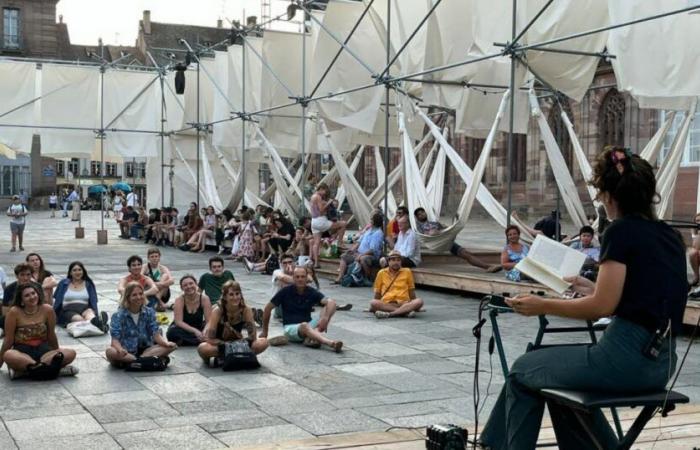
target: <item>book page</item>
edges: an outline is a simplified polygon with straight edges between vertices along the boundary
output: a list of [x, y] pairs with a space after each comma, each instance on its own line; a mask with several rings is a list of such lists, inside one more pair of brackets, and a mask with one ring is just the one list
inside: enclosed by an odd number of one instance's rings
[[578, 275], [586, 259], [586, 255], [579, 251], [566, 246], [558, 242], [538, 234], [529, 252], [527, 257], [535, 261], [557, 275], [561, 278], [565, 277]]
[[553, 273], [543, 266], [531, 259], [525, 258], [516, 265], [515, 268], [524, 274], [532, 278], [540, 283], [561, 294], [568, 289], [569, 284], [557, 275]]

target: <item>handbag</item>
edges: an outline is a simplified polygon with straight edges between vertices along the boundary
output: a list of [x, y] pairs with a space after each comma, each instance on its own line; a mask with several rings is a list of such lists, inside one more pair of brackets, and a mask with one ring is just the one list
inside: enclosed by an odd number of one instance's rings
[[243, 339], [220, 344], [219, 352], [223, 355], [223, 362], [222, 367], [223, 371], [249, 370], [256, 369], [260, 367], [257, 357], [252, 350], [248, 341]]
[[66, 330], [69, 335], [75, 338], [95, 336], [100, 336], [105, 334], [105, 332], [91, 323], [91, 322], [86, 320], [86, 321], [71, 322], [66, 325]]

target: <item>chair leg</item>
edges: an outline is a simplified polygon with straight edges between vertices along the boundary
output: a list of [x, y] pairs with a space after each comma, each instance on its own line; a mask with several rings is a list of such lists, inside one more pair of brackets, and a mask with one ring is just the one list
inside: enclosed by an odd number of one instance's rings
[[618, 450], [626, 450], [630, 449], [632, 445], [644, 428], [648, 422], [653, 416], [656, 408], [652, 406], [645, 406], [639, 414], [625, 436], [621, 441]]
[[592, 421], [585, 412], [583, 417], [579, 417], [579, 411], [548, 400], [547, 405], [554, 430], [558, 447], [562, 450], [599, 450], [604, 449], [603, 445], [596, 439], [596, 435], [593, 430]]

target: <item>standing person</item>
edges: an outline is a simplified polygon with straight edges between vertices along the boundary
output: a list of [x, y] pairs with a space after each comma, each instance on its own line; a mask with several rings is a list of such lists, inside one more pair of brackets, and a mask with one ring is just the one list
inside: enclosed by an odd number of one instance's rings
[[209, 266], [210, 272], [203, 274], [200, 278], [198, 284], [199, 288], [205, 292], [213, 304], [217, 303], [221, 297], [222, 287], [227, 281], [234, 281], [234, 275], [228, 270], [224, 270], [224, 260], [218, 256], [214, 256], [209, 259]]
[[166, 307], [171, 295], [170, 288], [175, 281], [171, 274], [170, 270], [165, 266], [160, 264], [161, 256], [160, 250], [156, 247], [150, 247], [147, 252], [147, 264], [142, 269], [142, 274], [151, 279], [155, 284], [159, 291], [155, 296], [158, 302], [155, 307], [156, 311], [161, 312], [165, 311]]
[[[325, 336], [329, 323], [336, 310], [336, 305], [335, 301], [327, 297], [317, 290], [307, 286], [308, 274], [306, 267], [296, 267], [293, 272], [294, 284], [283, 288], [275, 294], [264, 308], [262, 330], [260, 337], [267, 338], [270, 318], [273, 309], [277, 306], [281, 306], [283, 318], [284, 335], [289, 341], [300, 342], [309, 347], [318, 348], [322, 345], [330, 347], [337, 353], [342, 352], [343, 342], [339, 340], [332, 340]], [[321, 304], [323, 308], [319, 318], [312, 318], [311, 313], [314, 306]]]
[[180, 279], [180, 286], [182, 294], [176, 298], [173, 310], [174, 314], [174, 318], [172, 323], [167, 330], [167, 336], [168, 340], [174, 342], [179, 346], [195, 346], [205, 341], [204, 328], [210, 317], [212, 309], [211, 301], [207, 295], [197, 289], [197, 281], [193, 275], [187, 274]]
[[343, 237], [347, 223], [345, 221], [339, 220], [335, 222], [331, 222], [326, 216], [330, 202], [328, 199], [330, 195], [330, 191], [328, 187], [325, 183], [320, 183], [317, 187], [316, 191], [311, 197], [311, 229], [313, 234], [313, 238], [311, 248], [311, 258], [314, 263], [314, 268], [319, 268], [319, 258], [322, 233], [327, 232], [334, 234], [339, 246], [343, 241]]
[[116, 222], [120, 222], [123, 218], [123, 213], [124, 201], [122, 192], [119, 189], [115, 194], [113, 204], [113, 209]]
[[104, 332], [108, 332], [108, 317], [106, 312], [99, 313], [97, 303], [98, 299], [95, 286], [83, 264], [79, 260], [69, 263], [67, 277], [60, 281], [53, 296], [55, 300], [53, 307], [56, 314], [58, 324], [64, 326], [71, 322], [88, 321]]
[[109, 211], [110, 212], [112, 206], [111, 205], [111, 198], [108, 192], [103, 191], [101, 195], [102, 195], [104, 214], [105, 219], [110, 217]]
[[[80, 211], [81, 207], [80, 200], [80, 196], [78, 192], [78, 188], [76, 186], [66, 200], [71, 203], [72, 208], [72, 212], [71, 221], [79, 221], [80, 217]], [[67, 218], [67, 212], [66, 215]]]
[[[39, 379], [52, 379], [58, 377], [60, 369], [67, 366], [75, 359], [76, 353], [74, 349], [60, 348], [55, 331], [56, 316], [51, 306], [44, 304], [42, 292], [33, 284], [21, 284], [17, 288], [14, 300], [5, 320], [5, 335], [0, 353], [0, 365], [6, 362], [10, 370], [10, 377], [14, 379], [20, 376], [25, 375]], [[67, 374], [73, 375], [77, 373], [77, 368], [67, 369]]]
[[377, 275], [374, 285], [374, 297], [370, 304], [370, 311], [379, 319], [403, 316], [413, 318], [423, 305], [423, 301], [415, 296], [415, 285], [411, 269], [402, 267], [402, 256], [398, 251], [394, 250], [387, 255], [388, 267], [380, 270]]
[[227, 281], [222, 288], [222, 299], [213, 309], [204, 331], [206, 341], [198, 345], [198, 353], [205, 362], [209, 362], [210, 358], [216, 358], [223, 357], [218, 347], [222, 343], [245, 339], [249, 342], [250, 348], [255, 354], [260, 354], [268, 348], [268, 341], [262, 335], [258, 338], [252, 310], [245, 303], [240, 284], [234, 281]]
[[58, 202], [58, 198], [55, 192], [52, 192], [48, 199], [49, 207], [51, 211], [51, 218], [55, 218], [55, 214], [57, 207]]
[[53, 289], [57, 286], [57, 281], [51, 272], [46, 269], [43, 260], [39, 254], [35, 253], [30, 253], [25, 257], [25, 262], [29, 264], [32, 268], [32, 279], [41, 286], [44, 293], [44, 297], [49, 305], [53, 305]]
[[127, 260], [127, 265], [129, 272], [127, 275], [121, 278], [118, 284], [117, 290], [119, 294], [124, 294], [127, 284], [134, 282], [138, 283], [144, 290], [144, 296], [146, 296], [148, 300], [148, 306], [152, 308], [158, 304], [158, 300], [156, 296], [158, 292], [158, 288], [152, 279], [142, 274], [142, 270], [143, 262], [142, 258], [137, 255], [132, 255]]
[[19, 244], [19, 250], [23, 252], [23, 234], [25, 226], [25, 217], [27, 216], [28, 212], [25, 206], [21, 204], [19, 196], [15, 195], [11, 198], [13, 203], [7, 209], [6, 215], [10, 217], [11, 243], [11, 252], [16, 252], [17, 240]]
[[145, 297], [143, 288], [136, 282], [128, 282], [125, 287], [121, 299], [119, 309], [112, 316], [110, 324], [111, 345], [106, 349], [106, 358], [113, 366], [129, 368], [132, 363], [138, 362], [143, 358], [159, 358], [160, 371], [167, 366], [170, 360], [168, 355], [177, 348], [176, 344], [167, 340], [160, 332], [160, 328], [157, 322], [154, 310], [145, 305]]
[[524, 278], [521, 272], [514, 267], [527, 256], [529, 249], [527, 244], [520, 242], [520, 228], [516, 225], [511, 225], [506, 228], [505, 233], [507, 240], [507, 242], [501, 253], [501, 264], [505, 272], [506, 279], [518, 282]]
[[[561, 346], [537, 349], [520, 356], [513, 365], [481, 436], [482, 443], [495, 450], [534, 448], [538, 438], [545, 402], [539, 391], [549, 388], [616, 393], [630, 393], [663, 390], [676, 370], [676, 336], [681, 333], [687, 297], [687, 270], [684, 243], [678, 232], [656, 217], [654, 207], [657, 195], [654, 169], [649, 163], [627, 149], [613, 147], [600, 152], [594, 165], [591, 183], [612, 222], [606, 230], [602, 240], [599, 274], [596, 283], [579, 276], [567, 279], [583, 297], [574, 299], [543, 298], [535, 295], [520, 296], [505, 300], [515, 312], [526, 316], [549, 315], [588, 320], [614, 315], [604, 334], [597, 343], [584, 346]], [[577, 420], [555, 405], [550, 405], [550, 415], [561, 432], [556, 435], [561, 448], [580, 448], [581, 443], [576, 436], [594, 434], [601, 448], [619, 447], [619, 441], [599, 409], [593, 412], [593, 428], [585, 432]], [[663, 338], [653, 355], [648, 349], [658, 338], [657, 333]]]
[[258, 230], [253, 219], [251, 210], [246, 210], [241, 215], [241, 220], [238, 225], [238, 248], [234, 245], [232, 248], [232, 253], [229, 259], [241, 259], [245, 261], [246, 258], [251, 259], [255, 259], [255, 238], [257, 235]]
[[139, 205], [138, 199], [138, 195], [135, 193], [133, 189], [127, 194], [126, 198], [126, 202], [127, 206], [131, 206], [136, 209]]

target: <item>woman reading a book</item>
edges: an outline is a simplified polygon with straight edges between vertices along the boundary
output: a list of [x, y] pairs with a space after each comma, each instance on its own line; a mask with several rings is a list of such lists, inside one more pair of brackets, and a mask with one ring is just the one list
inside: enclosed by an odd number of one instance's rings
[[[588, 346], [562, 346], [539, 349], [525, 354], [515, 361], [481, 437], [482, 445], [492, 449], [532, 449], [537, 441], [545, 402], [537, 391], [547, 388], [630, 393], [664, 389], [676, 366], [675, 337], [681, 330], [687, 290], [685, 248], [679, 234], [656, 217], [654, 206], [657, 197], [655, 176], [651, 164], [626, 149], [616, 147], [607, 149], [598, 156], [591, 181], [612, 222], [606, 230], [602, 240], [599, 275], [595, 283], [578, 276], [567, 279], [582, 297], [574, 299], [543, 298], [535, 295], [519, 296], [505, 301], [518, 313], [528, 316], [548, 314], [578, 319], [594, 319], [607, 316], [614, 316], [603, 337], [595, 344]], [[553, 420], [572, 432], [558, 438], [560, 447], [577, 448], [575, 443], [562, 441], [584, 433], [579, 423], [555, 406], [549, 412]], [[616, 436], [598, 409], [595, 433], [603, 447], [612, 448], [617, 445]]]
[[505, 232], [507, 239], [507, 243], [501, 253], [501, 265], [505, 271], [505, 275], [508, 280], [519, 282], [524, 277], [519, 270], [515, 269], [516, 264], [526, 257], [530, 248], [520, 241], [520, 230], [518, 226], [514, 225], [511, 225], [506, 228]]

